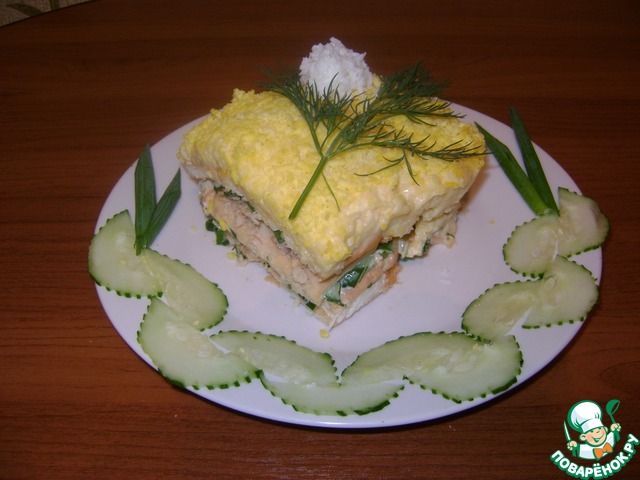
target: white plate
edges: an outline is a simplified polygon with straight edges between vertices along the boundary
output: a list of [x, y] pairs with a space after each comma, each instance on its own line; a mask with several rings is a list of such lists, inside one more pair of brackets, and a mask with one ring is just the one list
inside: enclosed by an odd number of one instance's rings
[[[533, 218], [533, 215], [492, 157], [470, 192], [469, 200], [460, 215], [456, 246], [451, 249], [435, 245], [424, 259], [403, 262], [398, 284], [330, 333], [328, 339], [321, 336], [322, 324], [313, 317], [284, 290], [267, 281], [265, 271], [255, 264], [240, 267], [227, 256], [229, 249], [215, 245], [214, 236], [204, 229], [204, 219], [198, 200], [198, 188], [186, 174], [182, 174], [182, 196], [172, 216], [152, 247], [169, 256], [190, 264], [221, 287], [228, 297], [230, 306], [227, 316], [214, 330], [247, 330], [282, 335], [314, 350], [331, 353], [340, 372], [360, 354], [389, 340], [421, 331], [455, 331], [461, 329], [461, 316], [464, 310], [477, 296], [496, 283], [520, 279], [503, 262], [502, 246], [515, 226]], [[206, 399], [244, 413], [281, 422], [311, 426], [337, 428], [367, 428], [403, 425], [440, 418], [472, 408], [498, 397], [494, 396], [458, 404], [409, 384], [384, 410], [362, 416], [320, 416], [298, 413], [265, 390], [259, 381], [255, 381], [232, 389], [193, 392]], [[546, 366], [569, 344], [582, 324], [571, 324], [528, 331], [517, 326], [513, 331], [523, 350], [524, 366], [517, 385], [521, 384]], [[124, 298], [98, 287], [98, 294], [108, 316], [123, 339], [141, 358], [151, 365], [150, 360], [137, 343], [136, 334], [148, 301]], [[176, 153], [186, 130], [197, 122], [193, 122], [170, 134], [152, 148], [158, 191], [163, 191], [179, 167]], [[134, 212], [133, 165], [116, 184], [105, 204], [97, 222], [98, 227], [123, 208]], [[510, 147], [513, 152], [518, 152], [511, 128], [484, 115], [454, 104], [456, 110], [465, 114], [467, 120], [477, 122]], [[577, 187], [567, 173], [545, 152], [537, 149], [552, 188], [563, 186], [578, 192]], [[598, 248], [574, 259], [584, 265], [599, 279], [601, 272], [601, 252]]]

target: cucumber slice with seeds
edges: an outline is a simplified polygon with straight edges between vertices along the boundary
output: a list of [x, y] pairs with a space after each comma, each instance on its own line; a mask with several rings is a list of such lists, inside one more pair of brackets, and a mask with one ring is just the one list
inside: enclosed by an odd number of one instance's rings
[[503, 248], [503, 255], [506, 263], [515, 272], [526, 276], [541, 277], [555, 257], [556, 253], [559, 234], [559, 216], [549, 213], [537, 217], [515, 228]]
[[462, 325], [464, 330], [485, 340], [493, 340], [507, 334], [516, 322], [524, 317], [523, 328], [536, 328], [583, 321], [598, 301], [599, 291], [593, 275], [584, 267], [563, 257], [557, 257], [550, 265], [542, 278], [534, 281], [516, 282], [496, 285], [472, 302], [463, 314]]
[[598, 204], [592, 199], [564, 188], [559, 188], [560, 218], [560, 236], [558, 246], [558, 255], [567, 257], [600, 247], [607, 237], [609, 229], [609, 222], [607, 218], [601, 211]]
[[522, 354], [514, 337], [504, 337], [491, 344], [485, 343], [461, 332], [447, 333], [423, 332], [388, 342], [359, 356], [342, 374], [342, 384], [347, 385], [376, 384], [403, 377], [410, 381], [456, 402], [461, 402], [499, 392], [514, 384], [521, 370]]
[[88, 264], [89, 273], [95, 283], [122, 296], [138, 298], [162, 295], [163, 285], [161, 279], [154, 276], [152, 272], [153, 266], [152, 253], [145, 249], [137, 256], [134, 247], [135, 233], [130, 213], [125, 210], [107, 220], [94, 236], [89, 247]]
[[246, 383], [257, 377], [258, 369], [240, 357], [233, 354], [226, 354], [216, 349], [206, 334], [202, 333], [185, 321], [181, 313], [173, 309], [157, 298], [153, 298], [138, 332], [138, 340], [142, 348], [162, 375], [175, 385], [197, 389], [204, 388], [210, 389], [237, 386]]
[[241, 357], [261, 370], [268, 376], [273, 376], [290, 383], [324, 385], [335, 383], [337, 379], [333, 358], [328, 353], [320, 353], [299, 345], [293, 341], [279, 336], [264, 334], [259, 332], [237, 331], [225, 331], [211, 336], [212, 341], [224, 349]]
[[486, 291], [469, 305], [462, 316], [462, 327], [467, 333], [489, 341], [497, 339], [509, 333], [515, 324], [525, 316], [536, 300], [538, 282], [527, 281], [529, 282], [514, 282], [498, 284]]
[[90, 274], [96, 283], [123, 296], [136, 298], [163, 296], [166, 303], [181, 313], [181, 319], [200, 330], [214, 326], [222, 320], [228, 308], [228, 300], [220, 288], [211, 282], [189, 265], [168, 257], [154, 250], [145, 248], [137, 256], [134, 245], [135, 233], [130, 214], [126, 209], [108, 220], [93, 238], [90, 246], [88, 267]]
[[355, 414], [364, 415], [378, 411], [386, 407], [398, 394], [404, 387], [401, 383], [389, 383], [345, 385], [336, 383], [322, 385], [304, 384], [274, 381], [261, 374], [260, 378], [265, 388], [288, 405], [298, 412], [320, 415], [333, 415], [346, 416]]
[[228, 307], [228, 299], [218, 285], [210, 281], [189, 265], [151, 250], [153, 262], [151, 268], [152, 274], [161, 281], [164, 301], [177, 311], [180, 311], [183, 321], [187, 322], [197, 329], [202, 330], [217, 325], [224, 317]]
[[536, 290], [536, 300], [533, 304], [523, 325], [524, 328], [534, 328], [583, 321], [598, 301], [599, 293], [596, 282], [589, 270], [584, 267], [563, 257], [557, 257], [547, 271], [542, 279], [535, 282], [538, 286]]
[[[463, 350], [462, 358], [457, 358], [460, 354], [458, 349], [449, 362], [436, 368], [419, 369], [406, 375], [411, 382], [453, 401], [459, 403], [485, 397], [491, 394], [497, 394], [515, 384], [523, 363], [523, 355], [514, 336], [505, 336], [489, 344], [485, 343], [479, 343], [471, 347], [471, 351], [465, 351], [465, 345], [458, 346]], [[458, 341], [463, 344], [462, 337], [458, 337]]]
[[557, 255], [568, 257], [600, 247], [608, 235], [609, 223], [595, 201], [580, 194], [572, 192], [565, 188], [559, 188], [559, 199], [560, 215], [543, 214], [526, 223], [515, 228], [503, 248], [503, 253], [505, 261], [513, 271], [526, 276], [541, 277]]

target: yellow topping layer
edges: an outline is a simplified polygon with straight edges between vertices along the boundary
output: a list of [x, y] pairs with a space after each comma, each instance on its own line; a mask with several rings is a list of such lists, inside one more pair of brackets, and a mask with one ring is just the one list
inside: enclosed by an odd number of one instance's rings
[[[307, 125], [295, 106], [283, 96], [270, 92], [259, 93], [236, 90], [230, 103], [220, 110], [212, 110], [210, 115], [186, 134], [179, 155], [184, 167], [197, 179], [210, 179], [244, 196], [272, 229], [281, 231], [290, 247], [314, 272], [325, 278], [337, 273], [356, 256], [375, 247], [379, 241], [407, 235], [422, 217], [428, 221], [454, 209], [483, 166], [484, 158], [480, 156], [450, 162], [434, 159], [410, 158], [415, 182], [403, 164], [369, 175], [365, 175], [388, 165], [387, 159], [397, 158], [400, 152], [376, 147], [368, 147], [346, 153], [332, 159], [324, 169], [325, 179], [317, 183], [296, 218], [290, 222], [288, 215], [320, 160]], [[412, 122], [403, 117], [395, 117], [396, 128], [414, 133], [414, 139], [427, 137], [438, 146], [444, 147], [458, 141], [481, 146], [478, 151], [484, 151], [483, 139], [475, 127], [455, 118], [428, 119], [432, 126]]]

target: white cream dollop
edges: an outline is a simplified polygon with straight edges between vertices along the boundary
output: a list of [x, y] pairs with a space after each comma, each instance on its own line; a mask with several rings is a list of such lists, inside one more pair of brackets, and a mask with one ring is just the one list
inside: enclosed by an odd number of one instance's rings
[[361, 93], [372, 87], [374, 82], [374, 77], [364, 59], [366, 53], [358, 53], [348, 48], [339, 40], [332, 37], [328, 44], [318, 44], [313, 46], [308, 57], [303, 58], [300, 67], [300, 78], [303, 83], [315, 84], [320, 92], [325, 91], [331, 83], [332, 88], [342, 94], [354, 93]]

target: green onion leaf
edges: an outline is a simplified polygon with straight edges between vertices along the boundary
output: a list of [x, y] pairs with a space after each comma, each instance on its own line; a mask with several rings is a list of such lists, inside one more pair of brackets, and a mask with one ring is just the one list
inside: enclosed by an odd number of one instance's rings
[[342, 305], [340, 298], [342, 289], [345, 288], [354, 288], [375, 263], [373, 253], [363, 258], [330, 287], [325, 291], [324, 296], [328, 301]]
[[394, 246], [393, 241], [389, 241], [385, 243], [380, 243], [377, 248], [376, 251], [378, 253], [383, 257], [381, 258], [387, 258], [390, 253], [391, 255], [394, 251]]
[[179, 168], [174, 177], [155, 207], [145, 234], [145, 247], [151, 245], [166, 223], [174, 209], [181, 195], [181, 172]]
[[341, 291], [341, 286], [340, 281], [336, 281], [330, 288], [325, 291], [324, 296], [329, 302], [335, 303], [342, 306], [343, 305], [340, 299]]
[[226, 231], [222, 229], [221, 225], [219, 224], [217, 220], [211, 217], [206, 221], [205, 226], [206, 230], [215, 233], [216, 241], [216, 245], [228, 246], [230, 243]]
[[547, 212], [550, 209], [542, 199], [525, 172], [506, 145], [505, 145], [494, 137], [476, 122], [476, 125], [484, 137], [488, 147], [511, 182], [530, 208], [537, 215]]
[[141, 250], [149, 244], [145, 239], [145, 233], [152, 216], [155, 207], [156, 199], [154, 172], [149, 145], [147, 144], [143, 149], [139, 157], [134, 174], [135, 202], [135, 228], [136, 240], [135, 242], [136, 254], [140, 254]]
[[140, 254], [143, 249], [149, 247], [166, 223], [181, 195], [180, 174], [179, 169], [157, 204], [155, 178], [151, 153], [148, 143], [143, 149], [138, 160], [134, 173], [135, 205], [135, 244], [136, 254]]
[[559, 210], [539, 159], [532, 142], [516, 109], [512, 107], [510, 111], [511, 121], [522, 156], [524, 164], [531, 182], [547, 206], [558, 216]]
[[278, 230], [274, 230], [274, 234], [278, 244], [282, 244], [285, 243], [285, 239], [283, 235], [282, 231]]

